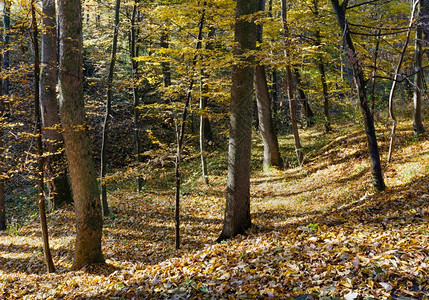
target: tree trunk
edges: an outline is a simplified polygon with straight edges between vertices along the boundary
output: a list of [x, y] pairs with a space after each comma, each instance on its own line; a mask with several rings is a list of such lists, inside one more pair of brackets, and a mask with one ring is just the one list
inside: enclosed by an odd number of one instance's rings
[[[274, 118], [273, 123], [274, 123], [277, 117], [278, 111], [278, 78], [277, 71], [275, 67], [273, 67], [269, 73], [271, 76], [272, 83], [271, 92], [272, 106], [273, 120]], [[273, 10], [273, 0], [269, 0], [268, 5], [268, 17], [272, 18], [273, 16], [272, 12]]]
[[254, 83], [256, 94], [260, 133], [263, 141], [264, 151], [263, 166], [264, 170], [269, 170], [270, 166], [282, 167], [283, 162], [280, 153], [277, 136], [273, 123], [271, 111], [271, 100], [269, 96], [265, 70], [264, 66], [260, 65], [255, 67]]
[[421, 0], [418, 5], [417, 10], [418, 19], [416, 31], [415, 45], [414, 66], [415, 72], [413, 92], [413, 125], [414, 135], [418, 135], [425, 132], [422, 121], [421, 111], [422, 107], [422, 99], [423, 81], [424, 73], [422, 68], [423, 46], [423, 28], [426, 24], [422, 24], [423, 20], [423, 11], [422, 7], [426, 4]]
[[274, 114], [273, 118], [275, 119], [273, 121], [277, 120], [278, 113], [279, 109], [278, 92], [278, 77], [277, 70], [274, 68], [272, 68], [271, 72], [272, 86], [271, 91], [272, 107], [272, 111]]
[[205, 140], [206, 138], [205, 133], [206, 123], [208, 120], [205, 115], [205, 111], [207, 104], [207, 97], [203, 94], [206, 90], [207, 85], [203, 82], [203, 77], [204, 77], [202, 73], [202, 80], [200, 88], [201, 90], [199, 107], [201, 112], [200, 117], [199, 139], [200, 149], [201, 155], [200, 153], [201, 163], [202, 177], [205, 184], [209, 183], [207, 172], [206, 153]]
[[397, 119], [396, 118], [393, 107], [394, 99], [393, 99], [397, 83], [399, 76], [399, 74], [406, 50], [409, 42], [411, 32], [411, 28], [414, 21], [414, 16], [416, 9], [417, 5], [420, 0], [413, 0], [413, 5], [411, 14], [409, 22], [409, 26], [407, 31], [406, 40], [401, 51], [398, 63], [396, 67], [392, 84], [391, 90], [389, 96], [389, 114], [392, 121], [392, 127], [391, 132], [389, 149], [387, 162], [390, 163], [393, 150], [393, 145], [396, 134]]
[[[169, 87], [171, 84], [171, 73], [170, 64], [167, 62], [163, 62], [165, 61], [161, 62], [161, 66], [163, 75], [163, 86], [165, 87]], [[160, 41], [160, 47], [163, 48], [167, 49], [169, 47], [168, 38], [168, 33], [165, 31], [164, 30], [161, 34]]]
[[49, 155], [45, 161], [45, 166], [44, 170], [48, 184], [49, 194], [48, 200], [51, 208], [57, 208], [63, 204], [72, 202], [72, 192], [67, 177], [65, 156], [63, 152], [59, 153], [63, 146], [63, 138], [60, 132], [60, 127], [59, 110], [56, 93], [57, 75], [57, 52], [56, 45], [57, 41], [55, 0], [43, 0], [43, 24], [41, 60], [42, 64], [40, 80], [40, 102], [43, 131], [43, 136], [46, 142], [46, 150]]
[[[426, 48], [429, 43], [429, 26], [426, 25], [429, 24], [429, 0], [420, 0], [421, 2], [420, 1], [421, 6], [420, 7], [422, 12], [421, 13], [422, 15], [421, 20], [421, 24], [423, 24], [422, 29], [424, 37], [425, 38], [423, 38]], [[426, 52], [427, 57], [429, 58], [429, 51], [423, 51]]]
[[248, 50], [255, 50], [256, 46], [256, 28], [254, 23], [245, 17], [254, 14], [258, 8], [258, 0], [238, 0], [236, 8], [235, 35], [235, 41], [237, 45], [234, 51], [235, 58], [238, 63], [233, 65], [232, 72], [232, 82], [230, 108], [230, 132], [228, 158], [228, 169], [225, 213], [223, 229], [218, 241], [223, 240], [244, 232], [247, 229], [251, 227], [250, 206], [250, 169], [251, 147], [253, 83], [254, 73], [253, 59], [250, 55], [246, 58], [240, 57]]
[[365, 125], [365, 129], [368, 143], [373, 186], [377, 193], [385, 189], [385, 185], [382, 173], [379, 151], [378, 147], [373, 118], [369, 107], [366, 93], [365, 82], [361, 65], [348, 29], [345, 14], [348, 2], [348, 0], [344, 0], [340, 6], [337, 0], [331, 0], [331, 2], [335, 11], [338, 22], [344, 35], [346, 50], [345, 52], [349, 59], [354, 72], [354, 78], [358, 91], [360, 105], [363, 115]]
[[6, 108], [5, 101], [5, 97], [9, 98], [9, 39], [11, 26], [10, 23], [10, 2], [5, 0], [4, 2], [3, 15], [3, 26], [1, 35], [2, 54], [1, 52], [0, 70], [3, 69], [3, 77], [0, 81], [0, 95], [3, 96], [0, 103], [1, 107], [1, 113], [2, 119], [0, 129], [0, 230], [2, 231], [7, 229], [6, 222], [6, 213], [5, 192], [6, 164], [4, 152], [5, 143], [4, 134], [5, 112]]
[[[207, 172], [206, 153], [206, 144], [212, 142], [213, 136], [211, 129], [210, 121], [207, 116], [206, 110], [209, 97], [207, 96], [208, 90], [208, 85], [206, 81], [208, 80], [208, 75], [202, 69], [201, 73], [200, 96], [200, 100], [199, 107], [201, 112], [200, 117], [200, 134], [199, 138], [200, 148], [201, 156], [200, 154], [201, 161], [202, 177], [205, 184], [209, 184], [208, 176]], [[213, 50], [213, 46], [212, 39], [215, 35], [216, 31], [215, 27], [211, 27], [208, 34], [206, 46], [206, 49], [210, 51]]]
[[7, 229], [6, 222], [6, 213], [5, 192], [5, 167], [4, 146], [4, 128], [2, 123], [0, 126], [0, 231], [3, 231]]
[[105, 180], [107, 166], [106, 149], [108, 141], [109, 125], [110, 116], [112, 112], [111, 106], [112, 98], [112, 90], [114, 70], [116, 60], [117, 44], [118, 33], [119, 23], [119, 18], [120, 0], [116, 0], [115, 11], [115, 18], [114, 29], [110, 62], [108, 78], [107, 80], [108, 84], [107, 91], [106, 108], [105, 115], [102, 132], [102, 137], [100, 171], [100, 179], [101, 183], [100, 186], [102, 202], [103, 212], [104, 217], [109, 215], [109, 210], [107, 198], [106, 183], [106, 178]]
[[301, 148], [301, 146], [298, 129], [296, 118], [296, 110], [293, 87], [292, 68], [291, 64], [290, 51], [290, 37], [289, 30], [287, 22], [287, 17], [286, 0], [281, 0], [282, 11], [283, 31], [285, 42], [285, 48], [286, 72], [287, 78], [286, 87], [288, 95], [289, 102], [289, 106], [291, 118], [291, 123], [295, 146], [295, 150], [297, 155], [298, 164], [301, 166], [303, 162], [303, 154]]
[[91, 147], [84, 107], [83, 88], [83, 76], [82, 67], [83, 63], [82, 48], [82, 27], [81, 4], [80, 0], [58, 0], [60, 32], [60, 70], [59, 74], [60, 92], [60, 107], [62, 126], [64, 130], [64, 137], [68, 164], [74, 199], [76, 224], [76, 236], [74, 260], [72, 269], [77, 270], [88, 264], [104, 262], [101, 246], [102, 226], [102, 212], [100, 202], [100, 198]]
[[185, 132], [187, 115], [191, 99], [194, 82], [193, 73], [194, 75], [196, 63], [199, 55], [198, 50], [201, 49], [202, 44], [202, 40], [203, 28], [205, 20], [205, 14], [207, 3], [208, 2], [204, 1], [200, 20], [199, 25], [199, 30], [197, 40], [196, 51], [192, 60], [191, 77], [186, 98], [182, 116], [182, 121], [180, 127], [180, 131], [176, 132], [177, 143], [175, 179], [176, 179], [175, 211], [175, 220], [176, 224], [175, 229], [175, 248], [178, 249], [180, 248], [180, 199], [181, 177], [181, 161], [183, 145], [183, 140]]
[[4, 0], [3, 19], [4, 32], [3, 37], [3, 60], [2, 62], [3, 66], [3, 70], [4, 76], [2, 86], [2, 96], [9, 96], [10, 80], [9, 81], [10, 71], [9, 69], [10, 65], [9, 53], [10, 41], [10, 33], [11, 29], [10, 14], [10, 10], [11, 2], [7, 0]]
[[[331, 124], [329, 106], [329, 99], [327, 82], [326, 78], [325, 63], [323, 57], [323, 55], [319, 53], [317, 56], [317, 65], [320, 75], [320, 80], [322, 87], [322, 93], [324, 102], [324, 120], [325, 132], [328, 133], [332, 131]], [[318, 26], [317, 28], [315, 36], [316, 45], [319, 49], [321, 46], [321, 39], [320, 30]], [[314, 6], [314, 14], [317, 19], [319, 16], [319, 1], [317, 0], [313, 2]]]
[[294, 67], [294, 73], [296, 81], [296, 86], [299, 97], [302, 102], [304, 115], [305, 123], [307, 127], [312, 127], [314, 124], [314, 116], [313, 111], [312, 111], [302, 86], [301, 77], [298, 69]]
[[376, 98], [375, 97], [375, 88], [376, 82], [377, 68], [377, 62], [378, 58], [380, 41], [381, 29], [378, 29], [376, 34], [377, 38], [376, 46], [375, 48], [373, 62], [373, 69], [371, 81], [371, 90], [370, 94], [371, 108], [371, 113], [374, 114]]
[[55, 272], [55, 268], [53, 262], [50, 250], [46, 214], [44, 192], [44, 167], [43, 148], [42, 139], [41, 116], [39, 92], [40, 88], [39, 86], [40, 74], [39, 50], [38, 37], [38, 29], [36, 17], [36, 5], [35, 0], [31, 0], [31, 10], [32, 20], [31, 25], [34, 56], [34, 106], [35, 112], [34, 112], [36, 123], [36, 128], [37, 160], [37, 174], [36, 176], [38, 184], [38, 201], [43, 241], [43, 245], [45, 262], [48, 272]]
[[325, 121], [324, 119], [325, 132], [328, 133], [332, 130], [330, 117], [329, 106], [329, 99], [327, 83], [326, 78], [325, 65], [323, 59], [324, 58], [319, 57], [318, 67], [320, 74], [320, 79], [322, 86], [322, 91], [324, 102], [324, 115]]
[[[204, 122], [204, 142], [207, 144], [211, 145], [213, 142], [214, 136], [210, 120], [207, 115], [206, 117], [205, 115]], [[210, 51], [214, 49], [213, 40], [215, 36], [216, 32], [216, 28], [212, 26], [211, 28], [210, 26], [209, 32], [207, 38], [208, 40], [206, 44], [206, 49]], [[204, 84], [203, 86], [204, 90], [203, 92], [205, 95], [207, 90], [208, 92], [208, 84]], [[206, 95], [204, 96], [205, 100], [205, 106], [206, 106], [209, 99], [210, 98]], [[205, 73], [203, 76], [204, 79], [208, 80], [209, 76]]]
[[[0, 114], [1, 118], [0, 127], [0, 231], [3, 231], [7, 229], [6, 222], [6, 214], [5, 191], [5, 176], [6, 178], [5, 169], [5, 163], [4, 150], [5, 142], [4, 138], [5, 108], [4, 101], [2, 97], [3, 89], [2, 91], [3, 80], [0, 79]], [[3, 59], [3, 55], [4, 54], [0, 53], [0, 74], [1, 74]], [[0, 44], [3, 40], [3, 35], [0, 31]]]
[[[259, 128], [264, 147], [263, 169], [268, 171], [271, 166], [282, 167], [282, 159], [280, 154], [277, 136], [273, 123], [271, 109], [271, 101], [268, 89], [265, 67], [261, 64], [259, 64], [255, 67], [254, 84], [256, 94], [257, 110], [257, 114], [259, 121]], [[257, 27], [257, 41], [262, 44], [263, 36], [263, 25], [259, 24]], [[259, 11], [265, 11], [265, 0], [259, 0]]]
[[[134, 59], [138, 56], [138, 47], [136, 42], [138, 34], [138, 30], [136, 30], [136, 20], [138, 13], [138, 1], [135, 1], [133, 7], [131, 20], [130, 39], [130, 59], [132, 63], [132, 81], [133, 85], [132, 89], [133, 97], [133, 128], [134, 126], [133, 135], [133, 144], [135, 159], [137, 166], [142, 161], [141, 150], [141, 144], [139, 132], [140, 132], [140, 108], [139, 110], [140, 100], [139, 89], [137, 85], [138, 60]], [[137, 178], [137, 190], [139, 194], [141, 192], [144, 184], [144, 179], [138, 173]]]

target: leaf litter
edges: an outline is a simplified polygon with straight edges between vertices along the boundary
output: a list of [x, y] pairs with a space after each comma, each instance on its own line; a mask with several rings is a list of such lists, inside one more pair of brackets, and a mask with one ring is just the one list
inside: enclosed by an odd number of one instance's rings
[[[1, 233], [0, 238], [0, 299], [54, 299], [58, 298], [127, 299], [348, 299], [428, 299], [429, 295], [429, 232], [428, 227], [429, 211], [429, 143], [427, 133], [414, 143], [407, 143], [410, 131], [401, 131], [393, 163], [384, 166], [387, 190], [378, 194], [372, 194], [367, 156], [359, 149], [365, 149], [363, 132], [345, 135], [324, 147], [316, 149], [308, 158], [304, 167], [281, 170], [274, 169], [267, 173], [257, 170], [253, 170], [251, 190], [252, 227], [247, 233], [222, 243], [215, 243], [222, 226], [224, 203], [225, 174], [210, 177], [211, 183], [208, 187], [192, 176], [184, 183], [190, 188], [182, 197], [182, 250], [174, 250], [173, 187], [167, 191], [164, 183], [149, 181], [143, 193], [138, 194], [127, 187], [111, 191], [109, 197], [112, 214], [104, 219], [103, 248], [106, 264], [92, 265], [75, 272], [70, 271], [73, 255], [74, 228], [72, 207], [67, 207], [49, 214], [50, 241], [57, 273], [46, 275], [43, 260], [41, 237], [38, 220], [32, 220], [14, 233]], [[386, 150], [386, 140], [382, 141], [382, 153]], [[262, 159], [258, 151], [253, 159]], [[307, 131], [309, 141], [314, 132]], [[283, 139], [281, 144], [292, 145]]]

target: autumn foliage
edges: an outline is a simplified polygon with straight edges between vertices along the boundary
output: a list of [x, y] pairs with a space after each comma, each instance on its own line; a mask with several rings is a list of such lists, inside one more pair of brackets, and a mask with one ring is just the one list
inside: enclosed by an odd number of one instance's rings
[[[429, 0], [371, 0], [367, 1], [179, 0], [136, 1], [81, 0], [2, 0], [0, 6], [0, 227], [0, 299], [227, 299], [358, 300], [362, 299], [429, 300], [429, 157], [427, 75], [429, 36]], [[54, 264], [46, 269], [44, 257], [48, 258], [50, 244]], [[42, 235], [40, 224], [47, 225]]]
[[[70, 272], [73, 250], [74, 230], [72, 210], [69, 206], [48, 215], [54, 260], [58, 273], [45, 275], [42, 251], [41, 235], [37, 219], [32, 220], [18, 230], [2, 234], [0, 238], [0, 289], [5, 299], [94, 298], [228, 299], [245, 298], [290, 299], [305, 295], [321, 299], [388, 299], [402, 295], [402, 299], [427, 299], [429, 287], [428, 278], [428, 226], [429, 214], [428, 207], [429, 143], [426, 135], [410, 140], [411, 122], [400, 124], [396, 159], [385, 170], [385, 179], [389, 189], [374, 195], [370, 187], [363, 131], [337, 126], [335, 135], [322, 135], [316, 130], [307, 130], [303, 136], [304, 144], [313, 149], [304, 167], [264, 173], [259, 166], [253, 165], [251, 188], [251, 203], [253, 226], [246, 234], [222, 243], [214, 242], [220, 232], [224, 201], [225, 171], [225, 154], [214, 153], [209, 158], [219, 160], [217, 175], [211, 175], [209, 187], [202, 183], [190, 167], [185, 171], [189, 178], [184, 182], [182, 232], [183, 249], [174, 250], [173, 185], [168, 189], [160, 178], [172, 178], [173, 172], [155, 174], [141, 194], [137, 194], [127, 181], [119, 181], [117, 188], [110, 192], [112, 214], [104, 218], [103, 247], [106, 264], [89, 266], [79, 271]], [[262, 158], [260, 139], [255, 134], [252, 160], [260, 162]], [[293, 153], [292, 136], [283, 136], [280, 140], [281, 150]], [[383, 128], [381, 149], [386, 152], [388, 145], [388, 130]]]

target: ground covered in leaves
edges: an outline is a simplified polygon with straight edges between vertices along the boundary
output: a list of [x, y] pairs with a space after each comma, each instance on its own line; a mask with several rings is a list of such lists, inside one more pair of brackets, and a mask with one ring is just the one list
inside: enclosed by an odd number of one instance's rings
[[[107, 264], [89, 266], [77, 272], [70, 271], [73, 255], [74, 227], [72, 206], [56, 211], [48, 215], [52, 250], [57, 273], [46, 274], [43, 262], [41, 236], [38, 220], [33, 217], [25, 226], [0, 234], [0, 299], [28, 299], [85, 298], [142, 299], [149, 298], [174, 299], [312, 299], [366, 299], [429, 299], [429, 204], [429, 134], [412, 138], [410, 123], [399, 126], [392, 164], [383, 164], [387, 190], [378, 194], [372, 193], [364, 131], [337, 128], [333, 134], [325, 135], [316, 130], [306, 130], [302, 135], [306, 155], [304, 166], [266, 172], [260, 171], [261, 143], [256, 134], [251, 189], [252, 228], [246, 234], [223, 243], [214, 243], [222, 228], [226, 175], [225, 168], [226, 154], [224, 150], [212, 154], [209, 160], [210, 184], [205, 186], [198, 178], [198, 161], [190, 162], [183, 187], [182, 204], [182, 250], [174, 250], [173, 194], [172, 170], [165, 170], [148, 179], [143, 193], [137, 194], [133, 188], [121, 185], [108, 196], [113, 214], [105, 218], [104, 226], [103, 249]], [[282, 153], [293, 153], [291, 136], [281, 138]], [[382, 154], [387, 154], [388, 133], [386, 129], [379, 136]]]

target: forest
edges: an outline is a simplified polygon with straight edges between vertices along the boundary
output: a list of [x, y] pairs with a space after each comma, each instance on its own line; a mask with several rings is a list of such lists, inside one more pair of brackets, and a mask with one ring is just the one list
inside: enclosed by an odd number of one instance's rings
[[0, 299], [282, 299], [305, 300], [366, 299], [429, 300], [429, 154], [428, 124], [429, 0], [56, 0], [0, 0]]

